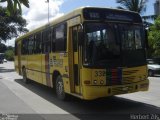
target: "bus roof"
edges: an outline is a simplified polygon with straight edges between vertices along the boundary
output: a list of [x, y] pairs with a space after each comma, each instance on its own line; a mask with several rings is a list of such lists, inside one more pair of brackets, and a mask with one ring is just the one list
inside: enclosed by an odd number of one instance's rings
[[132, 11], [120, 9], [111, 8], [97, 7], [81, 7], [79, 8], [78, 8], [69, 13], [62, 16], [53, 20], [46, 24], [38, 28], [26, 33], [27, 34], [23, 35], [16, 39], [16, 41], [18, 41], [27, 36], [32, 35], [32, 34], [40, 31], [46, 28], [46, 27], [55, 25], [65, 21], [66, 20], [67, 20], [74, 17], [74, 16], [81, 15], [83, 10], [83, 9], [87, 8], [100, 9], [104, 9], [108, 10], [106, 9], [116, 11], [121, 11], [130, 13], [134, 13], [138, 15], [138, 13]]

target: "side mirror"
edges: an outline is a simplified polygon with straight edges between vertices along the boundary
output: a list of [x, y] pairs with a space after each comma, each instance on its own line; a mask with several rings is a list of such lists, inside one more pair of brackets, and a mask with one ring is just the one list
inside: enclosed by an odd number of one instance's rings
[[84, 41], [84, 36], [83, 32], [79, 31], [78, 34], [78, 43], [79, 45], [83, 45]]

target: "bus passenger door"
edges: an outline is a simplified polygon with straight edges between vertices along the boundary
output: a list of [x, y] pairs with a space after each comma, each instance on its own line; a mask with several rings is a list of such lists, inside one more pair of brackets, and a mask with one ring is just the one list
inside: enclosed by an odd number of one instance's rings
[[80, 30], [80, 26], [75, 26], [71, 28], [70, 29], [70, 34], [69, 49], [69, 73], [71, 85], [71, 91], [72, 93], [81, 94], [80, 78], [80, 69], [81, 65], [80, 62], [81, 60], [79, 59], [83, 58], [79, 56], [81, 55], [80, 52], [81, 54], [78, 44], [78, 31]]

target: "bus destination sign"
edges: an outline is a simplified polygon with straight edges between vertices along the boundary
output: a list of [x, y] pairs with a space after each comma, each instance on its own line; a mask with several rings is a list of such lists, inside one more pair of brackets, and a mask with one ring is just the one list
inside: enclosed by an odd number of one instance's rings
[[85, 19], [88, 20], [102, 20], [117, 21], [123, 21], [134, 22], [141, 23], [142, 21], [140, 15], [136, 13], [132, 12], [119, 10], [109, 9], [105, 8], [107, 9], [104, 9], [100, 8], [102, 9], [87, 8], [83, 10], [83, 14]]

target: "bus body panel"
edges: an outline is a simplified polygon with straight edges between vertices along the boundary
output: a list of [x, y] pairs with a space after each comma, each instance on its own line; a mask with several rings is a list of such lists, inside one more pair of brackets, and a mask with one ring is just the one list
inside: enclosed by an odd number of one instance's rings
[[42, 72], [41, 68], [42, 64], [41, 63], [42, 59], [41, 56], [43, 55], [37, 55], [39, 54], [35, 55], [27, 55], [27, 65], [25, 67], [27, 70], [27, 77], [30, 79], [32, 79], [36, 81], [37, 82], [42, 84], [43, 82], [42, 83], [43, 78], [42, 80], [41, 70]]
[[101, 98], [104, 97], [117, 95], [124, 94], [132, 93], [140, 91], [146, 91], [150, 88], [148, 88], [149, 84], [149, 80], [147, 79], [145, 80], [140, 82], [129, 84], [124, 85], [108, 86], [84, 86], [83, 89], [83, 99], [88, 100], [92, 100], [97, 98]]
[[[115, 78], [118, 76], [113, 77], [112, 75], [112, 78], [108, 79], [107, 78], [108, 73], [107, 73], [106, 69], [92, 69], [84, 68], [81, 70], [82, 74], [83, 94], [83, 99], [93, 99], [101, 97], [105, 97], [115, 95], [129, 93], [141, 91], [147, 91], [148, 89], [149, 81], [146, 75], [147, 75], [147, 67], [145, 66], [138, 66], [140, 67], [124, 68], [123, 67], [122, 76], [122, 85], [110, 85], [108, 84], [110, 80]], [[90, 84], [85, 84], [86, 79], [87, 80], [90, 81]], [[95, 80], [96, 82], [96, 83], [94, 82]], [[126, 91], [125, 89], [126, 87]], [[107, 84], [109, 85], [106, 85]]]

